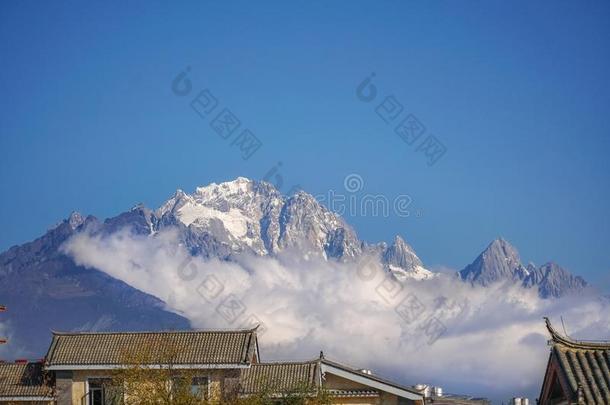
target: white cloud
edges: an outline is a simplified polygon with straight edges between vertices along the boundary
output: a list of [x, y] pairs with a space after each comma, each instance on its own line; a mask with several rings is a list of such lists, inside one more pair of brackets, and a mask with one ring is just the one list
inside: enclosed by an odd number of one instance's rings
[[[153, 237], [135, 236], [123, 231], [108, 237], [79, 234], [63, 247], [79, 264], [99, 269], [165, 301], [170, 309], [187, 317], [195, 328], [238, 328], [254, 316], [262, 322], [266, 330], [260, 340], [263, 360], [313, 358], [322, 348], [328, 357], [358, 367], [369, 368], [408, 384], [423, 382], [444, 386], [445, 390], [503, 398], [513, 395], [537, 396], [548, 355], [547, 336], [542, 317], [549, 316], [557, 322], [561, 314], [573, 333], [586, 332], [590, 338], [610, 335], [610, 317], [606, 302], [593, 297], [576, 299], [540, 300], [535, 291], [507, 285], [484, 288], [472, 287], [449, 276], [422, 282], [412, 281], [401, 286], [388, 281], [375, 259], [366, 265], [330, 262], [316, 259], [304, 260], [296, 255], [285, 254], [277, 258], [243, 256], [232, 262], [194, 258], [190, 261], [184, 249], [177, 245], [175, 232], [165, 231]], [[237, 321], [223, 318], [217, 308], [230, 297], [237, 297], [245, 309]], [[396, 311], [397, 305], [405, 296], [411, 307], [402, 307], [403, 319]], [[435, 326], [447, 328], [442, 336], [429, 345], [434, 336]]]

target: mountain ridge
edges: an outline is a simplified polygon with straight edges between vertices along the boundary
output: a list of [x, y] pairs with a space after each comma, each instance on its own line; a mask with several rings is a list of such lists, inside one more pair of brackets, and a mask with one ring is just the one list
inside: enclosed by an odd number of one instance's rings
[[537, 288], [539, 294], [542, 298], [559, 297], [569, 294], [578, 293], [584, 290], [589, 285], [582, 277], [573, 275], [563, 268], [551, 261], [537, 267], [531, 262], [525, 267], [521, 262], [520, 255], [516, 248], [503, 238], [497, 238], [489, 244], [479, 256], [470, 264], [458, 272], [458, 276], [464, 281], [486, 287], [494, 283], [504, 281], [510, 281], [520, 284], [525, 288]]
[[[297, 250], [305, 255], [316, 255], [325, 259], [352, 260], [363, 254], [376, 254], [386, 270], [401, 280], [409, 278], [418, 280], [432, 278], [439, 275], [427, 269], [412, 247], [400, 235], [396, 235], [391, 244], [385, 242], [369, 243], [359, 239], [355, 230], [339, 215], [327, 209], [311, 195], [301, 190], [289, 196], [283, 195], [269, 183], [240, 177], [235, 180], [196, 187], [191, 195], [180, 188], [156, 209], [150, 209], [140, 203], [130, 210], [105, 220], [99, 231], [108, 235], [126, 227], [136, 234], [151, 235], [169, 227], [178, 228], [180, 240], [192, 254], [229, 260], [236, 255], [247, 253], [263, 256], [273, 256], [287, 249]], [[551, 265], [552, 261], [537, 267], [531, 263], [522, 265], [518, 250], [503, 238], [499, 237], [491, 242], [471, 263], [457, 273], [461, 280], [485, 287], [497, 282], [514, 282], [525, 288], [538, 288], [541, 298], [558, 297], [583, 290], [588, 284], [580, 276], [574, 276], [559, 265]], [[86, 222], [80, 214], [74, 213], [76, 221]]]
[[73, 212], [68, 218], [49, 230], [42, 236], [30, 242], [15, 246], [0, 254], [0, 295], [7, 308], [3, 321], [7, 321], [11, 334], [8, 344], [2, 348], [12, 353], [19, 353], [23, 358], [43, 355], [48, 345], [51, 330], [106, 330], [110, 328], [120, 330], [136, 330], [174, 328], [190, 328], [190, 322], [181, 316], [166, 310], [162, 301], [100, 271], [76, 265], [73, 260], [59, 249], [63, 243], [86, 226], [98, 222], [93, 216], [85, 218]]
[[[71, 237], [82, 232], [105, 235], [111, 235], [127, 228], [131, 233], [145, 237], [152, 237], [166, 229], [177, 230], [178, 239], [192, 255], [230, 260], [243, 253], [272, 257], [284, 251], [297, 251], [306, 256], [314, 255], [324, 259], [351, 262], [363, 255], [375, 255], [385, 270], [401, 282], [421, 282], [443, 276], [427, 269], [410, 244], [397, 234], [392, 243], [369, 243], [359, 239], [355, 230], [339, 215], [330, 211], [309, 194], [301, 191], [286, 197], [268, 183], [239, 178], [233, 181], [199, 187], [191, 195], [179, 189], [157, 209], [150, 209], [141, 204], [104, 220], [74, 212], [39, 238], [11, 248], [0, 254], [0, 294], [9, 309], [17, 340], [21, 340], [29, 353], [43, 349], [48, 339], [40, 337], [41, 329], [80, 330], [140, 330], [172, 327], [184, 329], [190, 326], [186, 319], [167, 310], [163, 302], [97, 270], [76, 265], [60, 248]], [[541, 298], [557, 298], [581, 291], [587, 287], [587, 282], [551, 261], [538, 267], [532, 264], [523, 265], [516, 248], [502, 238], [495, 240], [470, 264], [457, 273], [461, 280], [482, 287], [501, 282], [513, 282], [526, 289], [536, 289]], [[61, 317], [62, 313], [70, 313], [71, 317]]]

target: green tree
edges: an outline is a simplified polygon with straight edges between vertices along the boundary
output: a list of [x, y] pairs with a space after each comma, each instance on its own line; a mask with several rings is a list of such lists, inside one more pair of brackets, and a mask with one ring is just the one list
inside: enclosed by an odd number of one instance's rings
[[209, 403], [208, 392], [208, 380], [197, 374], [197, 370], [177, 367], [177, 360], [181, 350], [174, 342], [168, 339], [160, 341], [146, 342], [136, 350], [126, 350], [121, 354], [123, 367], [114, 370], [109, 386], [104, 388], [114, 395], [106, 395], [107, 402], [121, 403], [125, 405], [188, 405], [205, 404]]
[[257, 386], [263, 387], [255, 393], [244, 394], [238, 384], [231, 387], [225, 385], [225, 392], [217, 393], [208, 388], [210, 383], [200, 370], [179, 367], [177, 362], [182, 349], [168, 338], [159, 342], [157, 338], [154, 342], [145, 342], [136, 350], [126, 350], [121, 354], [123, 367], [113, 371], [111, 380], [106, 382], [106, 402], [121, 405], [284, 405], [325, 405], [331, 403], [331, 399], [326, 390], [303, 383], [293, 387], [282, 386], [275, 381], [261, 381]]

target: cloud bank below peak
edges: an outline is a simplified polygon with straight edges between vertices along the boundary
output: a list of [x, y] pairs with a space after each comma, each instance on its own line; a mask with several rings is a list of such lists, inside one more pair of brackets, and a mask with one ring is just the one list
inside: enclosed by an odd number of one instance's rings
[[[261, 323], [261, 348], [264, 359], [302, 359], [314, 357], [322, 348], [329, 357], [348, 362], [355, 367], [366, 367], [409, 384], [421, 382], [444, 386], [446, 391], [462, 392], [499, 398], [517, 395], [534, 397], [539, 389], [547, 358], [546, 333], [541, 317], [564, 318], [575, 336], [582, 332], [588, 338], [610, 336], [610, 315], [607, 299], [586, 295], [548, 300], [540, 298], [536, 291], [511, 283], [495, 283], [485, 287], [462, 282], [459, 278], [444, 275], [427, 280], [407, 279], [399, 282], [389, 274], [377, 255], [364, 255], [357, 260], [348, 262], [330, 261], [316, 256], [305, 259], [298, 251], [286, 250], [273, 257], [243, 253], [228, 261], [215, 258], [192, 257], [180, 239], [177, 231], [169, 228], [151, 235], [135, 234], [126, 229], [110, 234], [82, 232], [74, 235], [62, 248], [77, 264], [98, 269], [166, 302], [169, 309], [188, 318], [194, 328], [232, 328]], [[503, 381], [502, 388], [497, 387], [496, 381]]]

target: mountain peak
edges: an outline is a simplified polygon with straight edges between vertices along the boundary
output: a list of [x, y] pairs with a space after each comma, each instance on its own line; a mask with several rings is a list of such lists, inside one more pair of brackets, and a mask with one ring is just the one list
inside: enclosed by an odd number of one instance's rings
[[147, 208], [144, 203], [140, 202], [141, 203], [138, 203], [131, 208], [130, 211], [140, 211], [147, 210]]
[[231, 180], [219, 183], [212, 183], [206, 186], [200, 186], [195, 189], [195, 193], [200, 193], [200, 191], [213, 190], [218, 189], [230, 191], [242, 190], [246, 190], [250, 186], [256, 182], [245, 177], [238, 177], [233, 180]]
[[68, 218], [67, 221], [73, 230], [77, 228], [85, 222], [85, 220], [82, 215], [78, 212], [77, 211], [73, 211]]
[[421, 261], [415, 253], [412, 247], [405, 242], [399, 235], [396, 235], [392, 245], [388, 247], [383, 254], [383, 262], [391, 266], [396, 266], [408, 271], [411, 271], [419, 267], [424, 267]]
[[486, 250], [493, 249], [499, 249], [510, 255], [515, 253], [518, 255], [517, 249], [508, 241], [501, 237], [497, 237], [499, 238], [494, 239], [488, 246]]
[[520, 264], [520, 256], [518, 250], [506, 240], [502, 238], [497, 238], [491, 242], [488, 246], [482, 253], [485, 259], [490, 260], [496, 260], [498, 259], [506, 261], [512, 264]]
[[552, 261], [546, 263], [538, 268], [531, 261], [526, 267], [521, 264], [517, 249], [504, 239], [498, 238], [490, 243], [486, 249], [469, 265], [459, 272], [461, 278], [472, 283], [486, 286], [495, 282], [504, 281], [518, 282], [525, 288], [537, 288], [539, 294], [542, 298], [557, 297], [582, 291], [588, 286], [585, 280], [572, 274]]
[[403, 238], [399, 235], [397, 235], [394, 237], [393, 244], [398, 246], [402, 246], [406, 245], [406, 243]]
[[497, 281], [506, 280], [513, 280], [517, 279], [521, 280], [528, 275], [528, 271], [521, 265], [519, 254], [517, 250], [509, 242], [502, 238], [497, 238], [491, 242], [483, 252], [469, 265], [460, 272], [460, 275], [463, 280], [474, 282], [484, 285], [488, 285]]
[[187, 195], [182, 189], [178, 188], [175, 192], [173, 196], [172, 197], [176, 202]]
[[588, 285], [586, 281], [581, 277], [573, 275], [568, 271], [554, 262], [550, 261], [541, 266], [536, 272], [532, 273], [529, 283], [538, 285], [540, 295], [544, 298], [551, 297], [559, 297], [571, 293], [578, 293], [583, 291]]
[[180, 191], [172, 198], [165, 202], [155, 213], [159, 222], [156, 228], [177, 225], [183, 228], [185, 242], [193, 252], [218, 255], [223, 258], [233, 254], [244, 252], [251, 252], [260, 255], [274, 254], [286, 248], [301, 248], [309, 253], [315, 253], [327, 257], [341, 258], [354, 256], [361, 251], [361, 243], [351, 228], [341, 218], [324, 207], [310, 194], [301, 192], [286, 198], [270, 183], [256, 181], [243, 177], [239, 177], [234, 180], [197, 187], [193, 194], [185, 194]]

